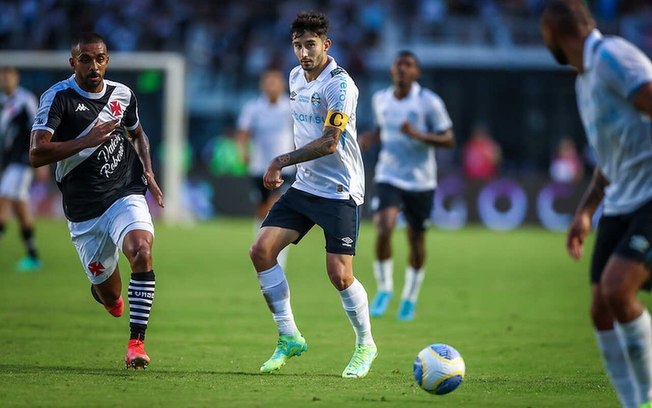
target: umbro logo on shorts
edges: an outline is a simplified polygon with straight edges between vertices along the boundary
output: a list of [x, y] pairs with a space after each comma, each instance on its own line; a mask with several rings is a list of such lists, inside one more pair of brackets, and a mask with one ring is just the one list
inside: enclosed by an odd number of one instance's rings
[[354, 240], [349, 237], [344, 237], [346, 238], [341, 238], [341, 240], [343, 244], [343, 246], [347, 247], [351, 247]]
[[650, 247], [650, 243], [648, 241], [644, 236], [639, 235], [635, 235], [631, 237], [629, 244], [630, 248], [637, 251], [641, 253], [645, 253], [648, 249]]
[[84, 105], [83, 103], [79, 103], [77, 106], [77, 109], [76, 107], [75, 112], [84, 111], [89, 111], [89, 108]]

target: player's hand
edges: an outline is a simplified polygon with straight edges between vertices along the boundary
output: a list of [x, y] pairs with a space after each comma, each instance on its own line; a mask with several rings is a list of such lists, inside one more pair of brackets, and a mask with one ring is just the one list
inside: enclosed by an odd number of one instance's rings
[[120, 119], [116, 119], [105, 122], [101, 122], [98, 120], [95, 125], [86, 135], [84, 140], [86, 141], [89, 147], [94, 147], [99, 145], [109, 140], [113, 137], [113, 132], [117, 130], [120, 126]]
[[144, 176], [147, 182], [148, 188], [153, 197], [156, 199], [157, 203], [161, 208], [165, 207], [164, 203], [163, 194], [160, 188], [157, 183], [153, 174], [149, 172], [144, 172]]
[[573, 259], [578, 260], [583, 256], [583, 245], [585, 238], [590, 230], [591, 226], [591, 216], [584, 212], [579, 212], [574, 218], [569, 227], [566, 245], [568, 253]]
[[421, 140], [420, 134], [421, 136], [421, 134], [411, 123], [406, 121], [402, 124], [400, 128], [401, 132], [412, 138], [417, 140]]
[[278, 188], [285, 182], [281, 176], [281, 170], [275, 163], [275, 161], [272, 161], [263, 177], [263, 181], [264, 187], [269, 190], [273, 190]]

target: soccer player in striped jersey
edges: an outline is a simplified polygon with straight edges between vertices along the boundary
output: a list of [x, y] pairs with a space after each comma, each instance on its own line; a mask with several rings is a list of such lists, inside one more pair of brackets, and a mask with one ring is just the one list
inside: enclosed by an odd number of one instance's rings
[[277, 156], [269, 165], [263, 177], [264, 186], [272, 191], [283, 184], [281, 168], [297, 164], [297, 179], [273, 206], [263, 223], [249, 254], [256, 270], [261, 289], [278, 328], [279, 338], [274, 354], [259, 368], [263, 373], [279, 370], [290, 357], [302, 354], [308, 347], [295, 322], [290, 304], [290, 290], [283, 270], [277, 262], [277, 254], [291, 243], [297, 244], [316, 223], [323, 229], [326, 242], [326, 268], [329, 279], [338, 292], [356, 336], [354, 354], [342, 373], [343, 378], [360, 378], [366, 376], [377, 354], [376, 346], [372, 337], [367, 295], [363, 286], [353, 275], [353, 263], [359, 226], [359, 209], [364, 197], [364, 171], [361, 153], [357, 142], [356, 117], [358, 90], [352, 78], [327, 54], [332, 42], [327, 38], [328, 20], [322, 13], [300, 13], [291, 25], [291, 39], [294, 52], [300, 64], [292, 70], [289, 77], [291, 106], [294, 123], [294, 137], [296, 150]]
[[652, 262], [652, 62], [634, 45], [619, 37], [601, 35], [585, 3], [580, 0], [549, 0], [545, 6], [540, 26], [545, 44], [558, 62], [572, 66], [577, 71], [576, 86], [577, 104], [588, 142], [595, 154], [597, 164], [592, 180], [579, 205], [568, 232], [566, 245], [571, 258], [578, 259], [583, 255], [583, 243], [590, 229], [592, 217], [601, 201], [604, 207], [598, 226], [591, 266], [591, 316], [603, 363], [622, 405], [627, 408], [652, 407], [652, 324], [649, 311], [636, 296], [641, 288], [649, 287]]
[[[17, 270], [22, 272], [35, 271], [41, 268], [41, 261], [38, 255], [34, 237], [34, 218], [30, 208], [29, 199], [29, 190], [35, 171], [29, 166], [29, 155], [30, 132], [38, 104], [36, 97], [30, 92], [19, 85], [20, 75], [17, 69], [13, 67], [0, 67], [0, 202], [0, 238], [3, 237], [11, 210], [19, 222], [21, 233], [27, 252], [27, 256], [20, 260], [16, 266]], [[47, 173], [46, 167], [43, 172]]]
[[69, 62], [74, 73], [71, 77], [52, 86], [42, 95], [31, 134], [30, 160], [34, 168], [56, 162], [56, 180], [63, 196], [63, 204], [72, 239], [91, 285], [91, 294], [112, 316], [121, 317], [124, 308], [118, 264], [119, 250], [123, 252], [128, 259], [132, 272], [128, 290], [130, 317], [130, 333], [125, 360], [127, 367], [144, 368], [151, 362], [144, 348], [145, 334], [154, 297], [155, 285], [152, 256], [154, 233], [152, 221], [144, 195], [148, 188], [159, 206], [163, 207], [163, 195], [154, 178], [149, 150], [149, 141], [140, 123], [135, 95], [126, 85], [105, 79], [104, 75], [110, 60], [105, 41], [96, 33], [83, 33], [73, 45]]
[[400, 51], [391, 66], [392, 85], [373, 94], [372, 104], [376, 128], [366, 144], [380, 140], [381, 147], [374, 177], [375, 187], [372, 202], [373, 218], [376, 229], [375, 258], [373, 269], [378, 289], [371, 306], [371, 316], [383, 316], [393, 294], [393, 265], [391, 239], [398, 215], [402, 211], [407, 222], [406, 229], [409, 245], [408, 264], [405, 270], [405, 280], [398, 312], [398, 320], [414, 320], [417, 299], [425, 274], [425, 260], [426, 254], [425, 233], [433, 206], [434, 194], [437, 183], [437, 168], [435, 158], [435, 147], [453, 147], [455, 142], [452, 124], [444, 103], [437, 94], [421, 86], [417, 81], [420, 75], [419, 63], [416, 55], [410, 51]]

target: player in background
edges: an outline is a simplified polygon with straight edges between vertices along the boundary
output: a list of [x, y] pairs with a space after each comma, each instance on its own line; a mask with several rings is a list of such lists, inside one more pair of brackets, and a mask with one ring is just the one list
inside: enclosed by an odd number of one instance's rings
[[454, 147], [455, 141], [452, 124], [444, 103], [437, 94], [421, 86], [417, 81], [420, 75], [419, 62], [415, 54], [409, 51], [401, 51], [396, 56], [390, 70], [393, 85], [373, 94], [372, 105], [376, 127], [371, 135], [366, 135], [365, 147], [374, 142], [380, 141], [381, 147], [374, 177], [375, 187], [372, 201], [373, 219], [376, 230], [375, 255], [373, 270], [377, 283], [378, 291], [371, 305], [371, 316], [380, 316], [384, 314], [393, 295], [393, 265], [391, 239], [398, 215], [402, 210], [407, 222], [406, 229], [409, 246], [408, 264], [405, 273], [405, 280], [398, 312], [398, 320], [414, 320], [416, 304], [425, 273], [425, 234], [429, 217], [433, 207], [434, 193], [437, 183], [437, 168], [435, 158], [435, 147]]
[[136, 97], [132, 91], [123, 84], [104, 79], [104, 75], [110, 60], [105, 41], [96, 33], [83, 33], [73, 45], [69, 62], [74, 73], [71, 77], [50, 87], [42, 96], [31, 134], [30, 160], [34, 168], [56, 162], [56, 180], [63, 196], [63, 204], [72, 239], [91, 285], [91, 294], [112, 316], [121, 317], [124, 307], [121, 291], [122, 287], [118, 265], [119, 251], [123, 251], [129, 262], [132, 272], [127, 294], [130, 312], [130, 333], [125, 360], [127, 367], [144, 368], [151, 362], [144, 348], [145, 335], [155, 292], [155, 278], [151, 251], [154, 238], [154, 231], [150, 214], [144, 195], [148, 188], [159, 205], [163, 208], [163, 196], [155, 180], [151, 163], [148, 139], [139, 121]]
[[298, 15], [291, 25], [291, 39], [294, 52], [300, 64], [291, 71], [289, 78], [291, 107], [294, 120], [294, 139], [297, 149], [281, 155], [272, 160], [263, 178], [265, 187], [272, 190], [280, 187], [283, 183], [281, 168], [297, 164], [296, 180], [273, 206], [263, 223], [250, 251], [250, 256], [257, 272], [260, 287], [279, 330], [279, 339], [273, 356], [261, 366], [261, 372], [270, 372], [280, 369], [290, 357], [303, 353], [309, 347], [295, 324], [290, 302], [290, 290], [283, 270], [277, 262], [277, 254], [291, 243], [297, 244], [315, 223], [323, 229], [326, 242], [326, 266], [328, 277], [341, 296], [341, 301], [356, 334], [355, 352], [341, 375], [345, 378], [360, 378], [366, 376], [377, 353], [371, 330], [367, 294], [362, 284], [354, 277], [352, 264], [359, 228], [359, 209], [364, 197], [364, 168], [357, 140], [356, 117], [358, 90], [350, 76], [328, 54], [332, 41], [327, 37], [328, 19], [323, 13], [305, 12]]
[[[0, 240], [3, 236], [12, 210], [18, 221], [22, 237], [27, 253], [26, 257], [20, 260], [16, 266], [17, 271], [34, 271], [40, 269], [42, 265], [37, 250], [34, 237], [34, 218], [30, 209], [29, 192], [34, 173], [29, 163], [29, 154], [30, 132], [38, 104], [37, 99], [32, 93], [20, 86], [20, 76], [18, 70], [13, 67], [0, 67], [0, 126]], [[47, 168], [42, 169], [47, 173]]]
[[[268, 165], [275, 157], [294, 149], [294, 143], [292, 130], [292, 118], [289, 98], [286, 94], [285, 80], [283, 74], [278, 69], [268, 69], [260, 76], [260, 84], [261, 96], [245, 104], [238, 119], [236, 138], [245, 162], [248, 166], [252, 187], [252, 196], [255, 196], [256, 207], [255, 218], [255, 229], [257, 233], [261, 223], [269, 211], [273, 203], [277, 201], [284, 190], [280, 189], [269, 191], [263, 184], [263, 177]], [[286, 185], [293, 178], [295, 169], [293, 165], [283, 168], [282, 174]], [[279, 255], [278, 263], [285, 269], [287, 254], [287, 246]]]
[[652, 132], [650, 124], [652, 113], [652, 63], [638, 48], [620, 37], [603, 37], [585, 4], [580, 0], [549, 0], [545, 6], [540, 25], [545, 44], [558, 62], [572, 66], [577, 71], [576, 90], [578, 108], [588, 141], [597, 158], [597, 165], [591, 182], [580, 202], [568, 232], [566, 245], [571, 258], [578, 259], [583, 255], [583, 243], [590, 229], [592, 216], [600, 203], [604, 202], [604, 210], [599, 222], [591, 265], [591, 315], [596, 338], [607, 373], [624, 407], [652, 407], [652, 326], [649, 310], [637, 299], [637, 292], [649, 282], [652, 263]]

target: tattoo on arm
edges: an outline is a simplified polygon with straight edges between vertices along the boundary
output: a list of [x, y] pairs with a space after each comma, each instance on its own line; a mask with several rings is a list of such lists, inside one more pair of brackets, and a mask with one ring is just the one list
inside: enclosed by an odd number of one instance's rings
[[280, 166], [284, 167], [298, 163], [309, 161], [324, 156], [334, 153], [341, 136], [342, 130], [332, 127], [325, 127], [323, 135], [319, 138], [294, 151], [279, 156], [275, 159]]

